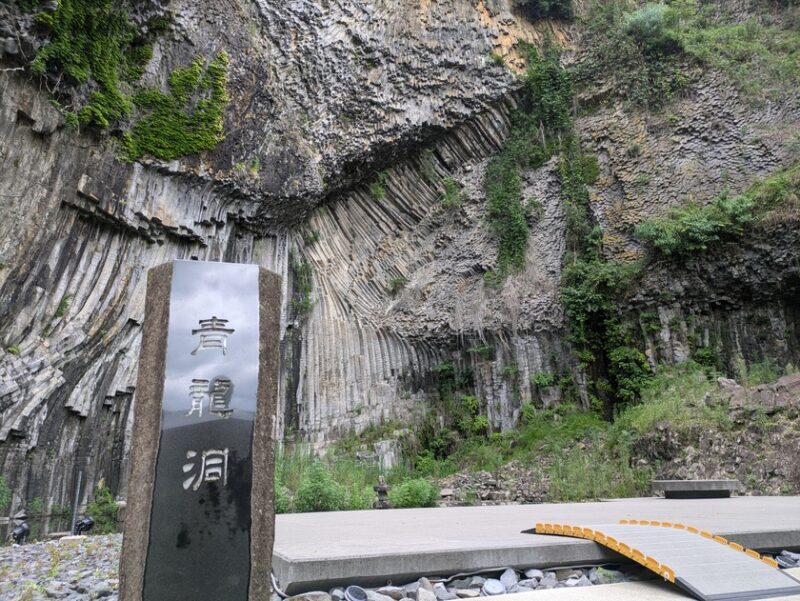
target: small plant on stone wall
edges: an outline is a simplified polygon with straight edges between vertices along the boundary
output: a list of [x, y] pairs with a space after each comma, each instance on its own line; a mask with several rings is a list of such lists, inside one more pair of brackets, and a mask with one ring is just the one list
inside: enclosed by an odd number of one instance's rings
[[388, 177], [386, 172], [379, 172], [369, 186], [369, 193], [373, 199], [380, 202], [384, 200], [386, 196], [386, 182]]
[[296, 252], [292, 251], [289, 257], [289, 264], [292, 270], [294, 277], [293, 285], [294, 291], [294, 296], [292, 300], [292, 305], [296, 318], [302, 322], [306, 320], [313, 309], [314, 303], [311, 295], [313, 288], [313, 269], [310, 263], [306, 260], [298, 256]]
[[60, 318], [65, 316], [70, 306], [71, 298], [69, 295], [64, 295], [61, 300], [56, 310], [55, 314], [55, 318]]
[[442, 180], [442, 182], [444, 189], [444, 193], [441, 199], [441, 203], [445, 208], [449, 208], [459, 206], [463, 201], [463, 194], [461, 190], [461, 186], [451, 177], [447, 177]]
[[0, 514], [7, 510], [12, 498], [11, 491], [4, 477], [0, 475]]
[[546, 388], [554, 386], [556, 382], [556, 377], [554, 373], [548, 372], [539, 372], [531, 377], [531, 383], [535, 385], [540, 388]]
[[425, 149], [420, 156], [420, 166], [423, 176], [428, 183], [435, 186], [439, 181], [441, 179], [436, 170], [435, 163], [436, 160], [432, 149]]
[[388, 284], [388, 290], [391, 295], [394, 296], [400, 292], [407, 285], [409, 281], [407, 277], [401, 276], [396, 276], [391, 279]]
[[19, 346], [17, 345], [13, 345], [8, 347], [7, 347], [6, 351], [11, 354], [15, 355], [19, 355], [21, 351]]
[[491, 346], [484, 344], [480, 344], [475, 346], [468, 349], [467, 352], [474, 354], [482, 359], [487, 360], [491, 360], [494, 354], [494, 350]]

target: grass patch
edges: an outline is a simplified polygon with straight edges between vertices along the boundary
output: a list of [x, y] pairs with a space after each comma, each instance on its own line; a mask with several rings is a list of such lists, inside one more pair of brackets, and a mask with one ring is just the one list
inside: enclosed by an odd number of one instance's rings
[[464, 199], [461, 187], [452, 177], [445, 177], [442, 181], [442, 183], [444, 190], [441, 200], [442, 205], [446, 208], [450, 208], [460, 206]]
[[652, 470], [632, 467], [630, 452], [624, 447], [615, 452], [609, 452], [605, 449], [602, 441], [596, 438], [586, 446], [556, 453], [549, 471], [550, 481], [547, 498], [550, 502], [566, 502], [642, 496], [649, 492], [652, 478]]
[[407, 277], [401, 276], [396, 276], [391, 279], [388, 284], [388, 291], [390, 295], [394, 296], [400, 292], [407, 285], [409, 281]]
[[69, 295], [64, 295], [59, 303], [55, 313], [55, 318], [60, 318], [65, 316], [70, 306], [71, 298]]
[[[402, 486], [413, 477], [409, 467], [402, 465], [386, 473], [382, 472], [376, 463], [355, 459], [356, 449], [338, 445], [323, 459], [316, 458], [302, 448], [278, 453], [275, 466], [276, 509], [279, 513], [317, 511], [359, 510], [371, 508], [376, 496], [373, 489], [382, 475], [390, 485], [401, 487], [402, 507], [429, 506], [431, 494], [438, 498], [438, 489], [428, 484], [429, 496], [419, 495], [421, 487], [418, 483]], [[425, 501], [426, 505], [415, 505], [412, 503]]]
[[385, 172], [379, 172], [369, 186], [369, 192], [371, 197], [376, 201], [381, 202], [386, 198], [386, 183], [389, 175]]
[[688, 361], [673, 367], [661, 366], [653, 377], [642, 387], [641, 402], [637, 405], [629, 407], [618, 414], [613, 427], [614, 436], [618, 439], [625, 433], [635, 436], [645, 435], [654, 431], [658, 423], [669, 423], [671, 427], [679, 431], [684, 431], [696, 426], [729, 429], [729, 424], [725, 416], [728, 411], [709, 407], [705, 401], [706, 395], [712, 394], [717, 390], [717, 386], [707, 375], [703, 366], [692, 361]]

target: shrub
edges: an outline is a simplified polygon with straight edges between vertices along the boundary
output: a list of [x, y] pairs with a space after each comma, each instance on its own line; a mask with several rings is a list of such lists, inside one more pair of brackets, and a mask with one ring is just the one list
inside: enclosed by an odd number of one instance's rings
[[646, 221], [637, 227], [635, 233], [640, 240], [666, 256], [683, 256], [707, 250], [710, 244], [726, 236], [740, 235], [745, 225], [754, 219], [754, 202], [747, 196], [728, 197], [724, 195], [707, 205], [701, 206], [693, 202], [683, 207], [673, 208], [666, 217]]
[[389, 494], [389, 498], [393, 507], [398, 508], [427, 507], [431, 507], [435, 506], [439, 497], [439, 491], [437, 487], [427, 480], [419, 478], [404, 481], [390, 489]]
[[572, 0], [523, 0], [520, 6], [523, 13], [527, 18], [535, 20], [550, 18], [556, 19], [571, 20], [575, 17], [574, 9]]
[[619, 346], [610, 350], [608, 354], [609, 364], [609, 372], [615, 384], [615, 392], [619, 403], [631, 403], [638, 400], [641, 389], [651, 375], [647, 359], [641, 351], [628, 346]]
[[543, 388], [547, 388], [555, 385], [556, 381], [556, 377], [553, 373], [547, 372], [539, 372], [531, 377], [531, 382], [538, 387]]
[[632, 13], [626, 14], [624, 20], [624, 31], [631, 36], [647, 51], [676, 52], [680, 51], [681, 47], [676, 35], [669, 28], [674, 22], [674, 14], [667, 5], [659, 3], [648, 3]]
[[335, 511], [344, 509], [346, 502], [346, 492], [342, 486], [335, 482], [325, 465], [319, 461], [315, 461], [306, 472], [300, 485], [295, 495], [294, 502], [295, 509], [299, 512], [310, 512]]
[[348, 510], [360, 510], [371, 509], [375, 498], [375, 494], [371, 486], [362, 486], [355, 483], [345, 488], [345, 508]]
[[118, 505], [114, 500], [111, 492], [105, 485], [101, 484], [96, 487], [93, 500], [87, 507], [85, 513], [93, 518], [95, 522], [93, 529], [94, 534], [107, 534], [116, 532], [117, 528]]

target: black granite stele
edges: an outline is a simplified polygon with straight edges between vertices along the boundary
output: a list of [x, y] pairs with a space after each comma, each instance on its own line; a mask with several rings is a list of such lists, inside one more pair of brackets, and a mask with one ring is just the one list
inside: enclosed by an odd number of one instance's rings
[[[257, 266], [178, 261], [173, 267], [161, 438], [157, 463], [144, 584], [144, 601], [184, 601], [190, 597], [193, 601], [247, 601], [250, 563], [250, 497], [252, 474], [251, 446], [256, 407], [259, 348], [259, 307], [258, 270]], [[217, 380], [225, 382], [223, 394], [214, 391]]]
[[[277, 330], [278, 308], [264, 309], [280, 299], [279, 278], [252, 265], [176, 261], [148, 287], [148, 306], [159, 323], [146, 324], [139, 378], [143, 389], [143, 406], [137, 408], [134, 440], [133, 465], [129, 496], [132, 516], [142, 523], [138, 526], [127, 521], [121, 567], [120, 601], [248, 601], [266, 592], [270, 558], [253, 557], [271, 551], [273, 530], [271, 425], [273, 420], [278, 346]], [[253, 486], [253, 454], [259, 458], [257, 487]], [[169, 304], [150, 295], [163, 294], [169, 284]], [[269, 345], [265, 340], [267, 331], [276, 335]], [[253, 532], [268, 540], [253, 541]], [[137, 444], [158, 449], [136, 449]], [[151, 429], [160, 423], [160, 434]], [[147, 353], [161, 355], [155, 361]], [[258, 528], [252, 526], [256, 514]], [[158, 421], [152, 414], [159, 410]]]

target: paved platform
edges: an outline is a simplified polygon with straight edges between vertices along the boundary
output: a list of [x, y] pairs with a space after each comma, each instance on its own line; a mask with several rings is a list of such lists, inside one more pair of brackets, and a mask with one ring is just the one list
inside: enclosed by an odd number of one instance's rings
[[273, 568], [282, 588], [290, 593], [356, 583], [367, 585], [408, 582], [422, 575], [448, 575], [499, 567], [554, 567], [620, 561], [620, 556], [590, 541], [562, 537], [522, 534], [522, 530], [533, 528], [536, 522], [613, 523], [621, 519], [645, 519], [678, 521], [700, 527], [756, 550], [766, 551], [800, 547], [800, 497], [733, 497], [724, 499], [701, 499], [683, 500], [656, 498], [628, 499], [589, 503], [552, 504], [393, 510], [281, 515], [277, 517]]

